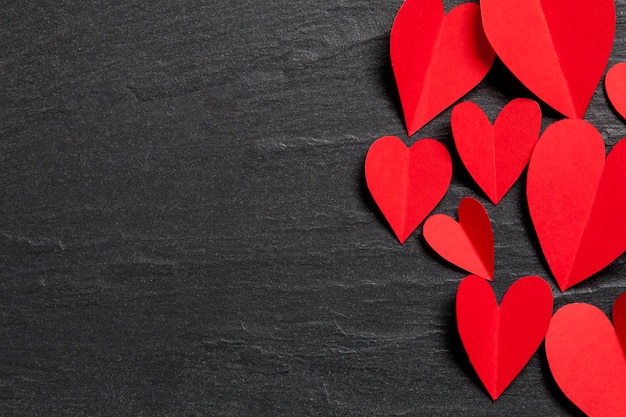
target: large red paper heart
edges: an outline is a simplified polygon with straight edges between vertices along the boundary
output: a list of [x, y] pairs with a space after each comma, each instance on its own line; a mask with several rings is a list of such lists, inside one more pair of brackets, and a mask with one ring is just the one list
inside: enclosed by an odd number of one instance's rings
[[605, 149], [602, 135], [590, 124], [581, 120], [562, 120], [548, 127], [535, 147], [528, 169], [527, 186], [527, 195], [530, 214], [545, 258], [561, 289], [565, 290], [598, 272], [622, 254], [626, 248], [626, 172], [626, 141], [619, 141], [605, 160]]
[[608, 72], [605, 78], [605, 88], [607, 96], [614, 108], [620, 115], [622, 118], [626, 118], [626, 63], [619, 63], [612, 67]]
[[557, 311], [551, 321], [545, 342], [546, 355], [552, 375], [563, 393], [587, 415], [591, 417], [626, 416], [626, 357], [620, 342], [620, 336], [624, 337], [624, 327], [617, 328], [618, 319], [623, 323], [625, 312], [623, 304], [618, 306], [617, 301], [613, 311], [613, 319], [616, 324], [615, 329], [601, 310], [589, 304], [579, 303], [566, 305]]
[[539, 106], [535, 101], [527, 99], [515, 99], [505, 106], [492, 126], [482, 109], [473, 102], [465, 102], [458, 105], [452, 110], [451, 125], [455, 143], [461, 159], [471, 175], [492, 202], [496, 205], [517, 180], [528, 163], [539, 136], [542, 115]]
[[553, 297], [549, 284], [541, 278], [533, 276], [521, 278], [514, 283], [505, 294], [499, 308], [492, 289], [488, 282], [476, 276], [469, 276], [460, 283], [457, 293], [456, 306], [457, 324], [462, 343], [475, 370], [493, 400], [497, 399], [519, 373], [530, 359], [543, 340], [549, 325], [553, 307]]
[[611, 52], [615, 29], [615, 11], [614, 0], [481, 0], [480, 4], [485, 33], [500, 59], [523, 84], [541, 99], [556, 110], [570, 118], [582, 118], [605, 69]]
[[488, 214], [480, 202], [472, 198], [465, 198], [459, 203], [458, 214], [459, 221], [458, 223], [449, 216], [438, 214], [432, 216], [426, 220], [423, 230], [424, 238], [433, 249], [442, 257], [457, 266], [476, 275], [491, 281], [493, 277], [494, 267], [494, 241], [492, 228]]
[[406, 124], [409, 136], [414, 133], [478, 84], [485, 76], [493, 63], [495, 55], [483, 32], [478, 4], [468, 3], [455, 7], [449, 14], [444, 16], [444, 8], [441, 0], [407, 0], [401, 7], [393, 23], [390, 38], [390, 52], [392, 65], [401, 101]]
[[387, 136], [379, 139], [369, 148], [365, 163], [365, 172], [366, 182], [371, 194], [399, 240], [402, 244], [445, 195], [451, 181], [452, 167], [450, 156], [446, 148], [434, 139], [421, 139], [408, 148], [398, 137]]

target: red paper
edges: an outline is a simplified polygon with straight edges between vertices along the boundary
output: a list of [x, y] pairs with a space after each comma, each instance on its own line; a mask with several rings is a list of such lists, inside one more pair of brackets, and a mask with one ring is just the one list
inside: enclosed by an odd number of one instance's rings
[[[615, 330], [608, 319], [601, 310], [589, 304], [576, 303], [567, 305], [557, 311], [551, 321], [545, 342], [546, 354], [550, 369], [556, 382], [565, 395], [589, 417], [626, 416], [626, 359]], [[615, 320], [615, 309], [613, 315]]]
[[596, 87], [602, 76], [611, 52], [615, 29], [615, 8], [613, 0], [552, 0], [548, 1], [510, 0], [480, 0], [484, 30], [492, 46], [503, 62], [522, 83], [547, 104], [566, 116], [572, 118], [583, 118]]
[[442, 144], [432, 139], [423, 139], [418, 141], [408, 149], [398, 137], [387, 136], [379, 139], [369, 148], [365, 163], [365, 174], [367, 185], [371, 194], [399, 240], [402, 244], [414, 230], [435, 207], [444, 196], [450, 184], [452, 172], [452, 165], [448, 151]]
[[626, 248], [626, 172], [626, 141], [620, 141], [612, 150], [605, 162], [605, 149], [602, 135], [590, 124], [581, 120], [562, 120], [548, 127], [537, 144], [529, 164], [527, 184], [527, 194], [530, 214], [546, 260], [561, 289], [565, 290], [598, 272], [622, 254]]
[[492, 202], [496, 205], [517, 180], [528, 163], [540, 132], [542, 115], [539, 106], [535, 101], [527, 99], [515, 99], [505, 106], [493, 125], [479, 106], [472, 102], [465, 102], [458, 105], [452, 111], [451, 124], [455, 143], [461, 159], [471, 175]]
[[614, 304], [612, 313], [613, 323], [617, 334], [623, 351], [626, 353], [626, 293], [622, 293], [617, 299]]
[[467, 276], [459, 286], [456, 301], [457, 324], [460, 336], [470, 361], [491, 397], [495, 401], [525, 366], [544, 339], [552, 315], [553, 298], [550, 286], [541, 278], [533, 276], [521, 278], [512, 285], [504, 296], [500, 308], [488, 282], [476, 276]]
[[607, 96], [615, 110], [619, 113], [621, 117], [626, 119], [626, 63], [619, 63], [612, 67], [608, 72], [605, 78], [605, 87]]
[[400, 9], [393, 24], [390, 37], [390, 48], [391, 60], [409, 136], [413, 134], [477, 85], [485, 77], [496, 56], [483, 34], [479, 4], [467, 3], [454, 8], [448, 15], [444, 16], [444, 8], [441, 0], [407, 0]]
[[438, 254], [456, 266], [490, 281], [493, 279], [494, 265], [494, 241], [492, 228], [488, 214], [480, 202], [472, 198], [465, 198], [459, 203], [458, 213], [459, 223], [448, 216], [440, 214], [434, 215], [427, 219], [424, 225], [423, 234], [426, 241]]

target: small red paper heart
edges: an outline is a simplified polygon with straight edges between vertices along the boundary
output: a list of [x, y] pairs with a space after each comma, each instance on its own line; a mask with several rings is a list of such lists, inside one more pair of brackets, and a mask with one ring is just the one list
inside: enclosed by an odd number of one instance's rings
[[480, 5], [485, 33], [500, 59], [525, 86], [551, 107], [570, 118], [582, 118], [606, 67], [612, 48], [616, 21], [614, 0], [573, 1], [569, 0], [536, 1], [520, 0], [481, 0]]
[[612, 315], [614, 327], [620, 341], [622, 349], [626, 353], [626, 293], [622, 293], [616, 300], [614, 304], [613, 309]]
[[492, 228], [488, 214], [480, 202], [472, 198], [465, 198], [459, 203], [458, 214], [459, 221], [458, 223], [449, 216], [438, 214], [432, 216], [426, 220], [423, 230], [424, 238], [433, 249], [446, 260], [463, 269], [490, 281], [493, 279], [494, 265], [494, 241]]
[[619, 113], [621, 117], [626, 119], [626, 63], [620, 63], [613, 66], [608, 72], [605, 78], [605, 87], [607, 96], [615, 110]]
[[626, 416], [626, 357], [620, 341], [624, 336], [623, 323], [625, 319], [624, 294], [616, 302], [613, 311], [614, 328], [609, 320], [600, 309], [588, 304], [578, 303], [566, 305], [557, 311], [551, 321], [545, 342], [546, 355], [551, 372], [556, 382], [565, 395], [589, 417]]
[[458, 105], [452, 111], [451, 124], [455, 143], [461, 159], [471, 175], [492, 202], [496, 205], [517, 180], [528, 163], [540, 132], [542, 115], [539, 106], [535, 101], [527, 99], [515, 99], [505, 106], [492, 126], [482, 109], [473, 102], [465, 102]]
[[365, 163], [365, 172], [366, 182], [371, 194], [399, 240], [402, 244], [445, 195], [451, 181], [452, 167], [450, 156], [446, 148], [440, 143], [432, 139], [423, 139], [418, 141], [408, 149], [398, 137], [387, 136], [379, 139], [369, 148]]
[[390, 38], [390, 52], [392, 65], [401, 101], [409, 137], [477, 85], [486, 75], [493, 63], [495, 55], [483, 33], [479, 5], [472, 3], [463, 4], [454, 8], [449, 14], [444, 16], [444, 8], [441, 0], [407, 0], [401, 7], [393, 23]]
[[527, 194], [530, 215], [546, 260], [561, 289], [565, 290], [595, 274], [620, 256], [626, 248], [626, 168], [626, 140], [615, 145], [605, 162], [605, 149], [602, 135], [590, 124], [581, 120], [562, 120], [548, 127], [535, 147], [528, 169]]
[[552, 315], [553, 297], [549, 284], [541, 278], [534, 276], [525, 277], [516, 281], [505, 294], [499, 308], [492, 289], [488, 282], [476, 276], [468, 276], [460, 284], [457, 292], [456, 303], [457, 324], [462, 343], [475, 370], [494, 402], [521, 371], [544, 339]]

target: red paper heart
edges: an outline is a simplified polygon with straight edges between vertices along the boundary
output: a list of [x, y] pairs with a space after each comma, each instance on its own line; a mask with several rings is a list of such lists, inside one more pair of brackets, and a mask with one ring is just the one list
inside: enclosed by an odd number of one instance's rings
[[605, 69], [612, 47], [615, 29], [615, 8], [613, 0], [554, 0], [546, 1], [510, 0], [481, 0], [482, 19], [486, 35], [501, 60], [524, 85], [550, 106], [570, 118], [582, 118]]
[[561, 289], [565, 290], [598, 272], [622, 254], [626, 248], [626, 171], [626, 141], [620, 141], [605, 160], [605, 149], [602, 135], [590, 124], [581, 120], [562, 120], [548, 127], [535, 147], [528, 169], [527, 194], [530, 214], [546, 260]]
[[390, 38], [390, 51], [392, 65], [401, 101], [406, 124], [410, 136], [477, 85], [485, 76], [493, 63], [495, 55], [483, 33], [478, 4], [466, 3], [454, 8], [448, 15], [444, 16], [444, 8], [441, 0], [407, 0], [400, 9], [393, 23]]
[[453, 109], [451, 120], [453, 136], [460, 157], [470, 174], [492, 202], [496, 205], [517, 180], [528, 163], [534, 146], [538, 139], [541, 126], [541, 110], [535, 101], [527, 99], [515, 99], [505, 106], [492, 126], [482, 109], [473, 102], [465, 102], [458, 105]]
[[613, 312], [613, 319], [616, 324], [615, 329], [601, 310], [589, 304], [579, 303], [566, 305], [557, 311], [551, 321], [545, 342], [546, 356], [553, 376], [563, 393], [589, 417], [626, 416], [626, 357], [620, 343], [619, 333], [624, 338], [624, 327], [617, 328], [618, 320], [623, 323], [625, 313], [622, 294], [620, 307], [616, 301]]
[[547, 331], [553, 308], [553, 297], [549, 284], [541, 278], [533, 276], [521, 278], [514, 283], [505, 294], [499, 308], [492, 289], [488, 282], [476, 276], [468, 276], [459, 285], [456, 302], [457, 325], [461, 339], [470, 361], [491, 397], [495, 401], [519, 373], [530, 359], [541, 343]]
[[612, 317], [614, 326], [622, 347], [622, 349], [626, 354], [626, 293], [622, 293], [616, 300], [613, 307]]
[[626, 119], [626, 63], [619, 63], [612, 67], [608, 72], [605, 78], [605, 87], [607, 96], [614, 108], [620, 115], [621, 117]]
[[408, 149], [398, 137], [387, 136], [379, 139], [369, 148], [365, 163], [365, 177], [370, 193], [401, 243], [405, 242], [408, 237], [445, 195], [451, 181], [452, 167], [450, 156], [446, 148], [440, 143], [432, 139], [423, 139], [418, 141]]
[[457, 266], [490, 281], [493, 279], [494, 265], [494, 241], [492, 228], [488, 214], [480, 202], [472, 198], [465, 198], [459, 203], [458, 213], [459, 223], [448, 216], [440, 214], [434, 215], [427, 219], [424, 225], [423, 234], [426, 241], [440, 256]]

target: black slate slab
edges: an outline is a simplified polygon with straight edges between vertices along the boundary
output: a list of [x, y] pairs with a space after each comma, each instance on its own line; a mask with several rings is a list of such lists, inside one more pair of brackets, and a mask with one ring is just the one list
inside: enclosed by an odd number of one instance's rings
[[[454, 293], [464, 273], [446, 264], [426, 247], [419, 228], [403, 247], [396, 242], [364, 187], [363, 162], [369, 146], [381, 135], [398, 135], [410, 144], [421, 137], [437, 138], [453, 152], [455, 172], [450, 190], [435, 212], [453, 215], [462, 196], [474, 196], [485, 204], [493, 223], [496, 245], [496, 279], [493, 285], [499, 298], [518, 277], [537, 274], [550, 280], [558, 307], [570, 302], [591, 302], [609, 314], [613, 301], [626, 288], [626, 261], [622, 258], [590, 280], [562, 294], [550, 277], [528, 219], [522, 179], [496, 208], [487, 202], [454, 154], [448, 110], [411, 138], [406, 137], [389, 60], [388, 34], [401, 1], [343, 0], [204, 2], [196, 0], [108, 1], [24, 1], [3, 3], [0, 12], [0, 415], [40, 416], [562, 416], [579, 415], [551, 379], [542, 347], [497, 403], [492, 403], [477, 379], [458, 340], [454, 318]], [[483, 83], [465, 98], [478, 102], [492, 119], [510, 99], [530, 94], [498, 63]], [[599, 85], [586, 117], [602, 132], [609, 148], [626, 134], [626, 124], [610, 108]], [[617, 0], [618, 26], [611, 64], [626, 60], [626, 0]], [[554, 112], [547, 112], [543, 128], [556, 119]], [[447, 11], [462, 1], [445, 1]]]

